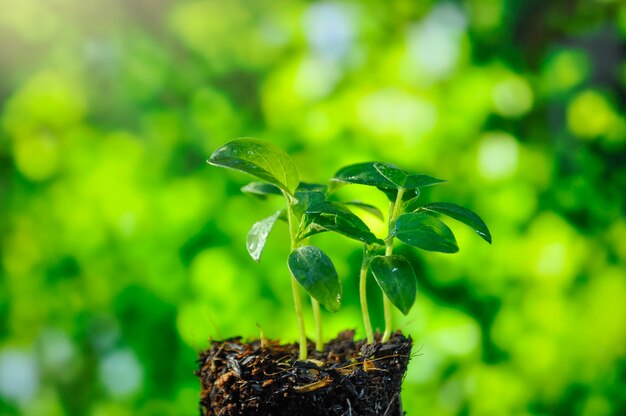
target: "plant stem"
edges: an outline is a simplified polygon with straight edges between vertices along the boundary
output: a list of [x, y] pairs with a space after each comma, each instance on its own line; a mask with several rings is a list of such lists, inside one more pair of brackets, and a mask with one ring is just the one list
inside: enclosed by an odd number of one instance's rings
[[[302, 310], [302, 305], [299, 290], [299, 284], [293, 275], [291, 275], [291, 280], [292, 292], [297, 319], [299, 334], [299, 360], [306, 360], [308, 355], [307, 346], [307, 342], [304, 318]], [[295, 250], [298, 246], [297, 239], [297, 225], [294, 220], [294, 214], [292, 204], [294, 199], [289, 195], [285, 195], [287, 202], [289, 231], [290, 233], [291, 251]]]
[[360, 298], [361, 308], [364, 326], [368, 343], [373, 343], [374, 339], [372, 327], [367, 303], [366, 282], [367, 275], [370, 258], [368, 251], [366, 246], [364, 246], [363, 259], [360, 271], [360, 276], [359, 280], [360, 284]]
[[291, 275], [292, 292], [294, 300], [294, 304], [297, 317], [298, 326], [299, 330], [299, 360], [306, 360], [308, 355], [307, 346], [307, 342], [305, 330], [305, 325], [299, 291], [299, 285], [295, 278]]
[[[385, 330], [382, 338], [382, 342], [387, 342], [390, 337], [392, 329], [392, 312], [391, 303], [388, 297], [383, 292], [383, 306], [384, 312]], [[386, 244], [385, 256], [390, 256], [393, 252], [393, 240], [389, 240]]]
[[312, 307], [314, 319], [316, 330], [316, 343], [315, 341], [317, 351], [323, 351], [323, 333], [320, 307], [319, 303], [316, 299], [310, 296]]
[[[393, 244], [394, 238], [392, 235], [393, 228], [395, 225], [396, 220], [400, 213], [402, 205], [402, 199], [404, 192], [404, 188], [398, 188], [395, 202], [390, 202], [388, 229], [388, 237], [385, 242], [386, 245], [385, 256], [389, 256], [393, 254]], [[392, 330], [392, 306], [390, 301], [387, 296], [383, 292], [383, 302], [385, 326], [385, 330], [382, 339], [382, 343], [389, 341]]]

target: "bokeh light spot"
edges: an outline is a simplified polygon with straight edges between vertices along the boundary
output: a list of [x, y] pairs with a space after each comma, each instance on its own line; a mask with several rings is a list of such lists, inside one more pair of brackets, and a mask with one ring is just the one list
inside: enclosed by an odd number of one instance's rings
[[112, 397], [126, 397], [135, 393], [142, 387], [143, 379], [143, 368], [132, 351], [128, 350], [118, 350], [105, 356], [101, 362], [99, 368], [99, 372], [100, 380]]
[[492, 132], [484, 135], [479, 145], [478, 154], [478, 168], [480, 172], [485, 178], [493, 180], [503, 179], [511, 177], [515, 172], [518, 166], [519, 150], [519, 146], [515, 138], [509, 134], [504, 132]]
[[513, 76], [499, 82], [494, 86], [493, 93], [493, 99], [496, 112], [501, 115], [507, 117], [517, 117], [526, 113], [532, 108], [533, 100], [533, 93], [531, 88], [527, 81], [521, 77], [517, 76]]
[[43, 368], [62, 379], [65, 380], [74, 375], [76, 368], [75, 363], [77, 356], [76, 348], [67, 335], [62, 331], [55, 329], [48, 329], [42, 332], [40, 339], [41, 360]]
[[425, 75], [436, 80], [447, 78], [455, 70], [461, 51], [461, 40], [467, 25], [467, 18], [461, 9], [453, 3], [449, 2], [437, 3], [424, 20], [410, 29], [408, 33], [408, 45], [409, 53], [416, 66], [424, 71]]
[[338, 60], [348, 55], [353, 45], [354, 39], [354, 29], [350, 10], [344, 4], [333, 2], [320, 2], [311, 4], [304, 13], [304, 23], [306, 36], [309, 43], [317, 55], [332, 60]]
[[8, 348], [0, 351], [0, 395], [9, 401], [20, 402], [24, 402], [31, 399], [38, 390], [39, 380], [39, 370], [34, 356], [30, 353], [15, 349]]
[[557, 93], [566, 91], [578, 85], [588, 78], [590, 71], [590, 65], [589, 58], [586, 53], [580, 50], [570, 49], [566, 49], [556, 53], [548, 59], [543, 69], [542, 75], [543, 87], [548, 93]]
[[340, 77], [340, 72], [332, 63], [310, 57], [300, 62], [295, 73], [294, 84], [294, 92], [305, 101], [316, 100], [327, 96], [333, 89]]
[[25, 134], [48, 129], [55, 131], [65, 129], [80, 122], [84, 116], [87, 109], [86, 99], [84, 92], [72, 77], [63, 73], [51, 71], [43, 71], [32, 76], [9, 100], [3, 119], [4, 124], [9, 132], [13, 135], [19, 136]]
[[413, 95], [405, 91], [392, 88], [377, 91], [364, 97], [359, 104], [358, 113], [360, 124], [365, 128], [376, 135], [384, 137], [390, 136], [401, 137], [407, 140], [419, 138], [433, 129], [437, 121], [437, 109], [430, 101]]
[[586, 90], [579, 94], [570, 102], [567, 112], [567, 121], [569, 129], [576, 135], [582, 138], [593, 138], [606, 133], [614, 124], [616, 120], [616, 116], [613, 109], [605, 97], [596, 91], [590, 90]]
[[15, 142], [14, 149], [15, 160], [18, 168], [23, 175], [34, 181], [41, 181], [47, 179], [57, 172], [59, 161], [59, 148], [57, 140], [49, 134], [41, 133], [36, 135], [19, 137]]
[[536, 273], [542, 276], [547, 276], [556, 275], [562, 273], [564, 269], [566, 260], [566, 246], [560, 242], [555, 242], [544, 245], [540, 250], [536, 264]]
[[584, 240], [570, 224], [554, 213], [543, 213], [534, 220], [527, 234], [527, 239], [528, 248], [527, 253], [530, 276], [534, 276], [539, 284], [546, 286], [561, 287], [567, 287], [575, 276], [584, 260], [584, 255], [586, 247]]

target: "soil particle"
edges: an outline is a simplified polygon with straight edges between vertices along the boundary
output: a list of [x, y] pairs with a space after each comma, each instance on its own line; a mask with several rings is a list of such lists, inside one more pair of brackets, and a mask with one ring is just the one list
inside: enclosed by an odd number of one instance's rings
[[238, 337], [220, 341], [212, 341], [210, 348], [200, 353], [199, 368], [196, 372], [201, 381], [200, 415], [222, 416], [245, 415], [276, 416], [286, 415], [293, 416], [341, 415], [350, 416], [396, 416], [404, 414], [400, 399], [400, 388], [411, 353], [412, 340], [397, 332], [384, 344], [379, 341], [367, 345], [364, 340], [354, 341], [354, 331], [344, 331], [335, 339], [326, 344], [324, 352], [315, 351], [313, 343], [309, 342], [309, 360], [298, 361], [298, 344], [280, 344], [276, 341], [258, 340], [245, 343]]

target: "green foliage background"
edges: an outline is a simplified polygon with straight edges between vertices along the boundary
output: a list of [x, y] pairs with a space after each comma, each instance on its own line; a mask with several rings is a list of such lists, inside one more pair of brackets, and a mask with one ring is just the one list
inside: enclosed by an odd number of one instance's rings
[[[450, 180], [425, 194], [425, 200], [448, 200], [477, 211], [492, 229], [494, 244], [489, 248], [467, 228], [451, 223], [462, 251], [455, 256], [403, 250], [418, 270], [420, 293], [410, 316], [395, 315], [396, 324], [415, 339], [416, 349], [404, 386], [403, 399], [408, 415], [613, 415], [626, 413], [626, 122], [624, 115], [626, 5], [611, 0], [531, 1], [514, 0], [422, 1], [166, 1], [0, 0], [0, 413], [4, 415], [196, 415], [199, 385], [193, 375], [196, 355], [210, 337], [259, 336], [259, 326], [268, 338], [297, 339], [286, 265], [288, 233], [282, 224], [275, 231], [259, 266], [245, 252], [245, 236], [252, 223], [274, 212], [273, 202], [262, 204], [238, 193], [249, 178], [204, 164], [213, 149], [234, 137], [253, 136], [271, 140], [293, 154], [305, 181], [325, 181], [343, 164], [378, 159]], [[319, 236], [317, 242], [330, 253], [344, 282], [345, 302], [339, 313], [325, 315], [327, 337], [352, 327], [362, 336], [357, 291], [360, 246], [333, 236]], [[385, 201], [365, 188], [346, 187], [343, 194], [385, 207]], [[382, 310], [374, 283], [370, 281], [374, 326], [382, 327]]]

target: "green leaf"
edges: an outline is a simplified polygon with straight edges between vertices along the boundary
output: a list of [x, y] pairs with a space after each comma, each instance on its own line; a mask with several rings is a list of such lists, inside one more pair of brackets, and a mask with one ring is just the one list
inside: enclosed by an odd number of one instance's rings
[[300, 240], [309, 237], [312, 235], [327, 231], [333, 231], [341, 234], [353, 239], [361, 241], [367, 244], [384, 244], [384, 242], [376, 237], [369, 229], [365, 223], [356, 215], [339, 203], [330, 201], [324, 201], [313, 206], [307, 210], [303, 218]]
[[300, 182], [296, 190], [296, 192], [319, 192], [326, 193], [327, 189], [327, 186], [323, 184], [310, 183]]
[[390, 182], [394, 184], [396, 188], [404, 188], [408, 175], [406, 172], [394, 165], [389, 163], [379, 162], [374, 163], [374, 168], [384, 177]]
[[457, 204], [444, 202], [438, 202], [436, 203], [430, 203], [423, 206], [422, 209], [436, 212], [448, 216], [461, 222], [469, 226], [482, 238], [490, 244], [492, 243], [492, 238], [489, 229], [482, 219], [474, 212]]
[[373, 165], [380, 173], [398, 188], [413, 189], [417, 189], [424, 187], [446, 182], [445, 180], [432, 177], [428, 175], [418, 174], [411, 174], [389, 163], [378, 162]]
[[336, 172], [333, 178], [331, 178], [331, 184], [336, 183], [348, 183], [387, 188], [395, 188], [394, 184], [384, 177], [375, 167], [376, 162], [366, 162], [364, 163], [354, 164], [342, 168]]
[[294, 249], [289, 256], [288, 262], [288, 266], [292, 275], [304, 288], [308, 293], [331, 312], [335, 312], [340, 308], [342, 288], [339, 278], [332, 262], [328, 256], [321, 250], [314, 246], [305, 246]]
[[397, 195], [397, 188], [405, 188], [402, 200], [407, 201], [415, 198], [419, 196], [419, 188], [445, 182], [445, 180], [438, 179], [427, 175], [417, 174], [411, 174], [390, 163], [378, 162], [374, 164], [375, 169], [396, 187], [390, 188], [379, 187], [379, 189], [385, 193], [390, 201], [395, 202]]
[[215, 151], [207, 161], [213, 165], [232, 169], [244, 172], [277, 186], [290, 194], [294, 193], [299, 183], [299, 178], [296, 166], [289, 155], [273, 143], [253, 138], [239, 138], [226, 143]]
[[251, 182], [240, 189], [244, 193], [256, 197], [260, 199], [266, 199], [268, 195], [282, 195], [280, 188], [270, 183], [264, 182]]
[[402, 187], [406, 189], [403, 200], [408, 200], [418, 195], [418, 188], [445, 182], [445, 180], [438, 179], [427, 175], [410, 174], [394, 165], [382, 162], [367, 162], [347, 166], [340, 169], [331, 180], [331, 191], [342, 184], [349, 183], [373, 186], [384, 192], [390, 201], [396, 201], [397, 188]]
[[326, 187], [322, 185], [316, 185], [300, 184], [295, 193], [296, 200], [293, 204], [293, 210], [299, 222], [306, 210], [313, 206], [326, 200], [326, 196], [325, 191]]
[[436, 178], [428, 175], [420, 174], [410, 174], [407, 178], [405, 185], [405, 188], [410, 189], [416, 189], [429, 186], [448, 182], [445, 180]]
[[417, 279], [412, 266], [406, 258], [400, 255], [391, 255], [389, 256], [377, 256], [373, 257], [370, 263], [370, 268], [377, 282], [385, 294], [394, 305], [406, 316], [415, 301], [417, 293]]
[[359, 201], [350, 201], [348, 202], [344, 202], [343, 205], [352, 206], [359, 208], [371, 214], [376, 217], [382, 221], [384, 221], [384, 215], [381, 211], [381, 210], [374, 206], [369, 204], [363, 203]]
[[454, 236], [452, 232], [443, 222], [424, 212], [401, 214], [396, 221], [392, 234], [401, 241], [412, 246], [429, 251], [434, 251], [448, 253], [454, 253], [459, 250]]
[[247, 236], [246, 245], [248, 252], [253, 259], [257, 262], [259, 262], [268, 237], [276, 221], [282, 215], [282, 209], [271, 216], [257, 222], [253, 225]]

